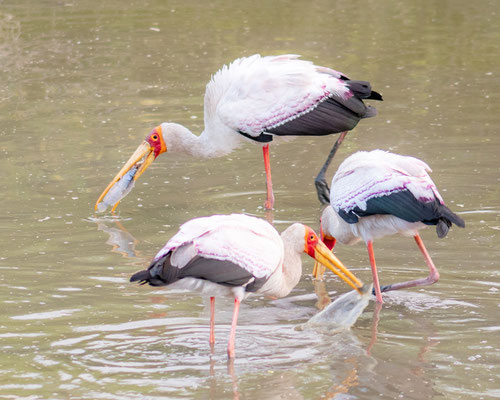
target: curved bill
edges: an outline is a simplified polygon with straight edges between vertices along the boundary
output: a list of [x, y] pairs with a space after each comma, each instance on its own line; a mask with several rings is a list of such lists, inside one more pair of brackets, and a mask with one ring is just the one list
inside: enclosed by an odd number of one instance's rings
[[362, 294], [362, 290], [363, 284], [353, 273], [346, 268], [343, 264], [330, 250], [324, 243], [320, 241], [315, 247], [315, 252], [314, 259], [337, 275], [343, 280], [350, 286], [361, 294]]
[[[95, 205], [95, 210], [98, 211], [98, 207], [113, 186], [123, 178], [127, 172], [131, 170], [135, 166], [139, 167], [133, 178], [135, 182], [155, 159], [154, 148], [145, 140], [135, 151], [133, 154], [114, 178], [99, 197]], [[121, 199], [113, 205], [112, 211], [115, 210]]]

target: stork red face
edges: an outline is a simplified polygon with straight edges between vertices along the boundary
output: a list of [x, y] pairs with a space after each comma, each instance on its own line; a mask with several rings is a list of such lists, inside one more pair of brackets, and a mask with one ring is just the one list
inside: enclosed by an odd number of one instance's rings
[[153, 150], [155, 158], [159, 155], [167, 150], [166, 145], [163, 138], [161, 126], [158, 126], [146, 137], [145, 142], [149, 143], [151, 149]]
[[313, 258], [319, 263], [329, 269], [343, 280], [354, 289], [361, 293], [361, 288], [363, 287], [363, 283], [355, 277], [355, 275], [346, 268], [343, 264], [330, 250], [325, 243], [322, 242], [311, 228], [305, 226], [305, 238], [304, 252]]
[[[98, 207], [98, 205], [109, 191], [129, 170], [135, 166], [139, 167], [133, 178], [135, 182], [142, 174], [160, 154], [167, 151], [167, 148], [162, 133], [161, 126], [158, 126], [148, 135], [144, 141], [135, 151], [119, 172], [113, 179], [97, 200], [95, 207], [96, 212]], [[112, 210], [113, 212], [120, 201], [118, 201], [114, 206]]]
[[[320, 233], [321, 239], [332, 252], [337, 240], [333, 237], [329, 235], [324, 233], [323, 226], [320, 218]], [[325, 271], [325, 267], [318, 262], [316, 261], [314, 265], [312, 274], [314, 278], [321, 281]]]

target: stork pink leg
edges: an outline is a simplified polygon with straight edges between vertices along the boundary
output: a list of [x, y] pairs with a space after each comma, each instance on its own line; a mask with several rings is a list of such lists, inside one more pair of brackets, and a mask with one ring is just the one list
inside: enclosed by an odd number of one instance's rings
[[235, 339], [237, 322], [240, 303], [240, 302], [237, 297], [235, 300], [233, 313], [232, 324], [230, 334], [227, 351], [228, 355], [228, 358], [234, 358], [235, 354]]
[[215, 306], [215, 297], [210, 297], [210, 333], [209, 342], [210, 344], [214, 344], [215, 342], [214, 330], [215, 324], [214, 320]]
[[424, 245], [424, 244], [420, 236], [417, 233], [414, 238], [425, 259], [427, 265], [429, 269], [429, 275], [425, 278], [404, 282], [392, 284], [387, 286], [383, 288], [383, 291], [397, 290], [412, 287], [430, 285], [434, 283], [439, 280], [440, 275]]
[[272, 187], [271, 170], [270, 165], [269, 150], [269, 146], [268, 144], [263, 147], [264, 164], [265, 168], [266, 176], [267, 194], [267, 198], [265, 204], [265, 208], [269, 210], [273, 208], [274, 202], [274, 196]]
[[373, 243], [370, 239], [367, 244], [368, 254], [369, 252], [369, 258], [371, 266], [373, 278], [373, 284], [377, 303], [378, 303], [382, 304], [383, 302], [380, 287], [378, 276], [375, 259], [373, 249]]

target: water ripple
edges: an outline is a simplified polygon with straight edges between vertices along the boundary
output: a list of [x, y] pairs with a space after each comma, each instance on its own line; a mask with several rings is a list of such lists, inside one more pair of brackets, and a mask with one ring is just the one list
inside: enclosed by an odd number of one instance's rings
[[38, 313], [27, 314], [9, 317], [12, 319], [17, 320], [36, 320], [51, 319], [69, 316], [76, 312], [81, 311], [81, 309], [64, 309], [60, 310]]

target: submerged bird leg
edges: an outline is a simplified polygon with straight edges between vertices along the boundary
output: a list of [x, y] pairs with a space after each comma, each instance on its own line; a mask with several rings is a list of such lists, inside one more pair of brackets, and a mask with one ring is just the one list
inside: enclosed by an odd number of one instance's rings
[[271, 172], [269, 154], [269, 144], [266, 144], [263, 148], [263, 153], [265, 170], [266, 174], [267, 197], [265, 204], [265, 209], [269, 210], [273, 209], [274, 201], [274, 196], [272, 186]]
[[323, 204], [330, 204], [330, 190], [326, 181], [325, 175], [328, 168], [336, 152], [342, 143], [348, 131], [340, 133], [340, 134], [320, 171], [315, 179], [315, 184], [319, 201]]
[[228, 343], [227, 354], [228, 352], [228, 358], [234, 358], [235, 354], [235, 339], [237, 322], [240, 303], [240, 301], [236, 298], [235, 298], [233, 314], [232, 322], [229, 340]]
[[380, 312], [383, 304], [375, 303], [372, 320], [371, 335], [371, 339], [367, 347], [367, 354], [371, 356], [371, 350], [375, 344], [377, 340], [378, 330], [378, 326], [380, 318]]
[[425, 259], [427, 265], [429, 269], [429, 275], [425, 278], [423, 278], [405, 282], [391, 284], [384, 287], [382, 291], [386, 291], [395, 290], [413, 287], [420, 286], [430, 285], [434, 283], [439, 279], [440, 275], [424, 245], [424, 244], [419, 234], [415, 234], [414, 238], [417, 244]]
[[383, 304], [378, 276], [373, 249], [373, 243], [370, 239], [367, 243], [367, 247], [369, 255], [369, 258], [371, 266], [373, 278], [373, 284], [377, 303]]
[[214, 329], [215, 325], [214, 321], [215, 303], [215, 297], [210, 297], [210, 333], [209, 342], [210, 344], [214, 344], [215, 342]]

